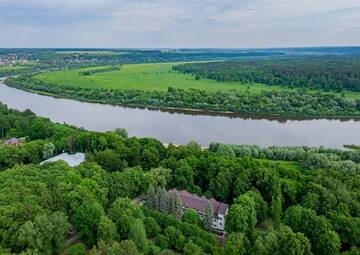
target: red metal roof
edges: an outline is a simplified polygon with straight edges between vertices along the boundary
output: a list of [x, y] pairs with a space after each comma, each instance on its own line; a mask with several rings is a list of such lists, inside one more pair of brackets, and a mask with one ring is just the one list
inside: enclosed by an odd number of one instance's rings
[[168, 192], [174, 192], [178, 194], [184, 207], [194, 209], [199, 212], [204, 213], [209, 202], [212, 206], [214, 211], [214, 215], [217, 216], [219, 215], [217, 214], [221, 214], [225, 215], [227, 211], [228, 207], [228, 205], [224, 203], [220, 202], [219, 202], [213, 198], [209, 199], [208, 200], [205, 196], [199, 197], [198, 195], [190, 193], [185, 190], [181, 190], [173, 189]]

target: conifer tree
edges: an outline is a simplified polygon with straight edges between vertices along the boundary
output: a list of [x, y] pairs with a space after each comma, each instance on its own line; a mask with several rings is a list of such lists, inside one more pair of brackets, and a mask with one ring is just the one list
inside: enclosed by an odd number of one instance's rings
[[210, 229], [212, 226], [213, 222], [213, 218], [214, 210], [211, 204], [210, 203], [209, 201], [205, 210], [205, 215], [203, 220], [204, 222], [204, 226], [206, 229]]
[[151, 209], [156, 209], [156, 195], [155, 190], [152, 185], [150, 185], [147, 191], [146, 196], [145, 206]]

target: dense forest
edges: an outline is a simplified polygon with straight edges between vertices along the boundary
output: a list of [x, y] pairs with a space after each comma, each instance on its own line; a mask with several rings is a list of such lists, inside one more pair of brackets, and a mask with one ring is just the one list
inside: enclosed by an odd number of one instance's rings
[[212, 79], [219, 81], [238, 81], [246, 83], [260, 83], [270, 85], [277, 85], [281, 86], [307, 88], [339, 91], [346, 90], [360, 92], [360, 57], [356, 56], [333, 56], [311, 57], [292, 58], [276, 59], [260, 59], [218, 62], [198, 63], [189, 63], [172, 67], [176, 70], [181, 72], [195, 75], [199, 79], [201, 78]]
[[343, 97], [319, 92], [310, 92], [305, 90], [276, 92], [263, 92], [259, 94], [252, 94], [247, 91], [220, 91], [215, 93], [197, 89], [183, 90], [169, 87], [167, 92], [155, 91], [127, 90], [95, 89], [81, 88], [77, 87], [56, 85], [41, 81], [30, 76], [22, 76], [15, 78], [10, 78], [6, 80], [6, 84], [13, 87], [30, 91], [54, 95], [78, 100], [130, 106], [147, 106], [163, 108], [173, 108], [192, 109], [208, 111], [244, 113], [249, 114], [274, 115], [297, 116], [332, 116], [343, 117], [347, 116], [356, 117], [360, 117], [360, 99], [355, 101], [349, 100]]
[[[1, 139], [13, 137], [27, 137], [27, 142], [19, 146], [0, 146], [0, 254], [60, 254], [64, 251], [71, 255], [96, 254], [180, 254], [191, 255], [214, 254], [218, 255], [293, 254], [339, 254], [354, 255], [360, 253], [360, 151], [301, 147], [275, 147], [263, 148], [256, 146], [213, 144], [205, 150], [193, 141], [187, 145], [164, 147], [158, 140], [147, 138], [129, 138], [123, 129], [105, 133], [91, 132], [65, 125], [52, 123], [47, 119], [37, 117], [31, 111], [18, 112], [0, 104], [0, 123]], [[231, 206], [226, 220], [227, 240], [222, 240], [208, 229], [206, 224], [192, 209], [182, 213], [176, 200], [170, 203], [165, 191], [172, 188], [182, 189], [227, 203]], [[74, 169], [62, 162], [50, 163], [40, 166], [39, 162], [64, 150], [70, 153], [86, 152], [86, 161]], [[142, 193], [149, 197], [155, 190], [162, 208], [154, 208], [147, 203], [140, 205], [133, 199]]]

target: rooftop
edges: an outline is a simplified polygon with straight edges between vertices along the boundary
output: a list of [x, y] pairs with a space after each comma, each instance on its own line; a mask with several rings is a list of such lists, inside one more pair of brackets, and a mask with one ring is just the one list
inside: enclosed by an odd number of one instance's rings
[[190, 193], [185, 190], [181, 190], [173, 189], [168, 192], [176, 192], [179, 196], [184, 207], [189, 208], [191, 208], [197, 210], [198, 212], [205, 213], [206, 208], [209, 202], [212, 206], [214, 210], [214, 215], [216, 216], [219, 214], [225, 215], [227, 211], [228, 207], [228, 205], [224, 203], [220, 202], [219, 202], [213, 198], [209, 199], [208, 199], [204, 196], [199, 197], [198, 195]]
[[81, 163], [85, 161], [85, 154], [83, 153], [77, 153], [73, 155], [71, 155], [67, 153], [63, 153], [61, 154], [46, 160], [40, 163], [40, 165], [42, 165], [49, 162], [64, 161], [70, 166], [73, 167], [80, 165]]
[[26, 139], [24, 138], [16, 138], [14, 137], [12, 138], [4, 141], [5, 146], [6, 145], [18, 145], [26, 141]]

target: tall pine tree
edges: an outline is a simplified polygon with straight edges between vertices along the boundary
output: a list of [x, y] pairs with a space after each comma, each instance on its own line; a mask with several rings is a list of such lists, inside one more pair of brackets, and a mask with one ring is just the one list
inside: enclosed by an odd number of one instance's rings
[[155, 190], [152, 185], [150, 185], [147, 191], [146, 196], [145, 206], [151, 209], [157, 209], [156, 206], [157, 202], [156, 204], [156, 195]]
[[205, 210], [205, 215], [203, 220], [204, 222], [204, 227], [207, 229], [211, 229], [213, 222], [213, 218], [214, 210], [210, 202], [209, 201]]

